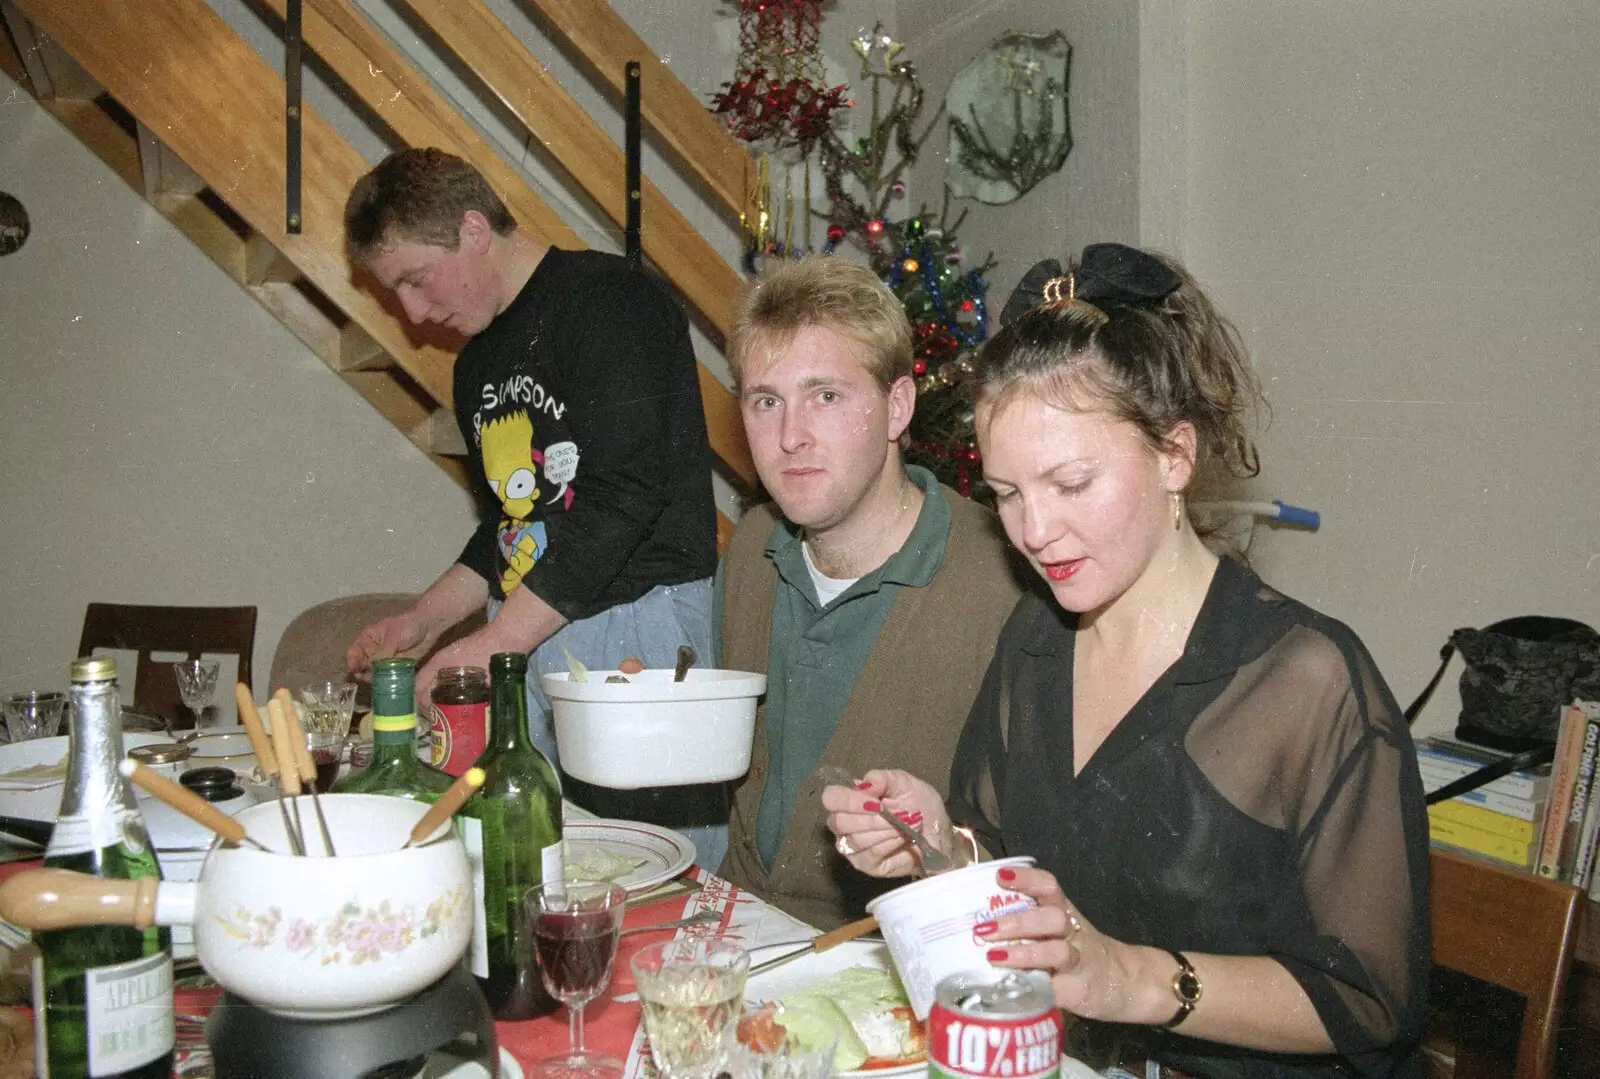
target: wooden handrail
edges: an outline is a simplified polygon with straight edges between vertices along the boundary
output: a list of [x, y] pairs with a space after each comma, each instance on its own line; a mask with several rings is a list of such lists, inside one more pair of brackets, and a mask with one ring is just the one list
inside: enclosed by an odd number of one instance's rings
[[283, 79], [202, 0], [17, 0], [18, 8], [60, 44], [133, 115], [148, 126], [222, 198], [300, 270], [302, 274], [395, 357], [398, 364], [435, 400], [449, 405], [454, 353], [433, 345], [414, 343], [401, 323], [378, 299], [354, 285], [344, 250], [342, 208], [351, 186], [369, 168], [363, 157], [316, 112], [304, 109], [303, 233], [291, 235], [284, 228], [285, 147], [282, 132]]
[[[643, 120], [680, 162], [693, 171], [716, 197], [732, 220], [738, 220], [755, 185], [755, 167], [749, 156], [701, 100], [665, 64], [646, 64], [641, 106]], [[567, 44], [617, 95], [623, 93], [626, 63], [653, 57], [652, 50], [604, 0], [530, 0], [533, 7], [545, 18], [545, 28]]]

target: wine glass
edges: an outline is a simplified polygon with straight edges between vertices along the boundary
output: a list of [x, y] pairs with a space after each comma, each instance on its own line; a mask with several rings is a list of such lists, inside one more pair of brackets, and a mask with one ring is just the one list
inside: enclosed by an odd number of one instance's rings
[[338, 773], [344, 743], [349, 733], [358, 686], [354, 683], [335, 681], [318, 681], [299, 687], [301, 721], [310, 753], [316, 766], [316, 790], [327, 793]]
[[610, 882], [553, 880], [529, 891], [523, 902], [541, 979], [547, 992], [567, 1006], [569, 1013], [569, 1053], [538, 1062], [531, 1074], [539, 1079], [614, 1079], [622, 1074], [621, 1060], [589, 1052], [584, 1045], [583, 1009], [609, 985], [628, 893]]
[[215, 660], [185, 659], [173, 664], [180, 695], [184, 703], [195, 715], [194, 727], [198, 730], [202, 725], [202, 714], [212, 704], [220, 671], [220, 662]]
[[741, 1012], [750, 954], [733, 942], [721, 939], [688, 937], [649, 946], [636, 953], [631, 960], [653, 1063], [664, 1079], [714, 1079], [725, 1070]]

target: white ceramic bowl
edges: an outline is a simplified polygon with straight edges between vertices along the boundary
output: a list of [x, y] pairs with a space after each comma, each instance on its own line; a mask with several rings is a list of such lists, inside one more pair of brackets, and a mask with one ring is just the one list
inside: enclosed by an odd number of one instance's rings
[[974, 925], [1035, 905], [1029, 897], [1002, 887], [995, 876], [999, 868], [1033, 866], [1032, 857], [1019, 857], [979, 863], [919, 880], [888, 892], [867, 903], [867, 912], [876, 916], [900, 978], [918, 1018], [927, 1019], [938, 982], [950, 974], [994, 969], [986, 957], [993, 944], [973, 934]]
[[587, 682], [573, 682], [567, 673], [542, 675], [542, 685], [552, 704], [558, 751], [563, 769], [577, 779], [607, 788], [630, 789], [727, 781], [745, 775], [750, 763], [757, 700], [766, 688], [766, 675], [739, 671], [691, 668], [683, 682], [673, 682], [671, 669], [650, 669], [630, 676], [627, 684], [604, 682], [614, 671], [590, 671]]
[[[156, 920], [164, 925], [192, 924], [196, 952], [203, 966], [223, 987], [270, 1010], [294, 1017], [334, 1019], [367, 1013], [410, 996], [442, 977], [460, 958], [471, 940], [475, 905], [471, 871], [462, 842], [442, 826], [439, 840], [400, 851], [411, 828], [429, 807], [421, 802], [389, 797], [344, 794], [319, 798], [339, 857], [297, 857], [242, 848], [214, 848], [206, 858], [196, 884], [163, 883], [157, 893]], [[278, 806], [262, 802], [237, 814], [250, 836], [275, 851], [288, 850]], [[309, 852], [322, 852], [310, 798], [300, 798]]]

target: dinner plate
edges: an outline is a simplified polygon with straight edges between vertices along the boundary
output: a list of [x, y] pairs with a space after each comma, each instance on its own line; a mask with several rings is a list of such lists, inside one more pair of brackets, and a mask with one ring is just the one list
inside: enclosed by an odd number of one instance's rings
[[[841, 971], [859, 966], [880, 970], [894, 970], [886, 944], [880, 941], [855, 940], [847, 942], [819, 954], [803, 957], [750, 979], [745, 994], [747, 1003], [756, 1005], [776, 1001], [785, 996], [800, 992]], [[889, 1079], [893, 1077], [917, 1077], [927, 1074], [926, 1061], [899, 1067], [837, 1072], [836, 1079]], [[1100, 1074], [1082, 1062], [1064, 1055], [1060, 1062], [1062, 1079], [1101, 1079]], [[760, 950], [752, 954], [752, 965], [793, 949], [793, 943]]]
[[[0, 780], [0, 815], [53, 822], [58, 815], [62, 794], [63, 780], [53, 780], [45, 783], [15, 783], [8, 785]], [[65, 762], [69, 738], [63, 735], [0, 745], [0, 775], [18, 769], [38, 765]], [[123, 737], [125, 748], [170, 741], [165, 734], [126, 732]]]
[[617, 879], [616, 883], [629, 892], [638, 892], [674, 878], [693, 865], [696, 849], [689, 838], [677, 832], [647, 823], [598, 819], [568, 821], [562, 829], [568, 863], [579, 861], [591, 850], [599, 850], [635, 861], [643, 860], [643, 864]]
[[209, 728], [190, 743], [191, 756], [186, 764], [188, 768], [214, 766], [226, 766], [238, 773], [248, 774], [255, 768], [256, 762], [252, 745], [242, 725]]

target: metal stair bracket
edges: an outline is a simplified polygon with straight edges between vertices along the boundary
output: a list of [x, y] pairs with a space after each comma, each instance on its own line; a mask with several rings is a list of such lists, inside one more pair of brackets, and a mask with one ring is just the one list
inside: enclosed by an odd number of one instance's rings
[[285, 178], [286, 232], [298, 235], [301, 231], [301, 141], [302, 35], [303, 7], [302, 0], [287, 0], [285, 33], [286, 135], [286, 174]]
[[626, 66], [626, 101], [625, 124], [626, 183], [627, 197], [625, 235], [625, 255], [631, 266], [637, 268], [641, 265], [642, 253], [640, 232], [642, 204], [641, 175], [641, 64], [637, 61], [629, 61]]

